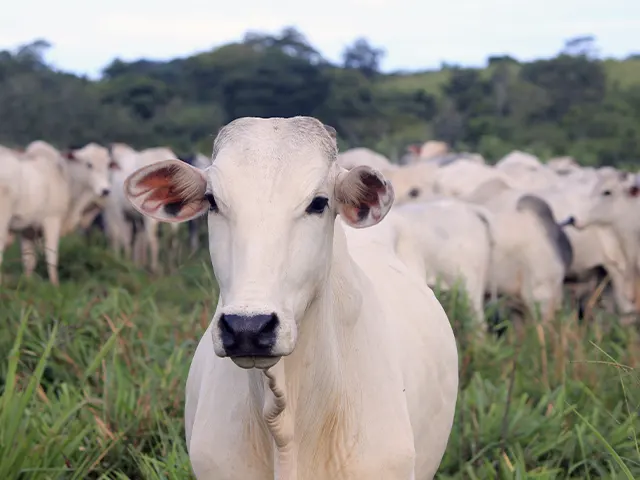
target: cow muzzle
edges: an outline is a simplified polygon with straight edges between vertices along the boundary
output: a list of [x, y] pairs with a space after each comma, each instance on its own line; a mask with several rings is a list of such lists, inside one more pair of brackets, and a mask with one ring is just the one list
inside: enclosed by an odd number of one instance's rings
[[576, 225], [576, 221], [574, 215], [570, 216], [558, 224], [560, 227], [573, 226], [575, 227]]
[[280, 322], [277, 313], [250, 315], [238, 314], [221, 314], [218, 321], [220, 340], [226, 356], [230, 357], [237, 365], [243, 368], [267, 368], [275, 364], [279, 360], [280, 356], [274, 354]]

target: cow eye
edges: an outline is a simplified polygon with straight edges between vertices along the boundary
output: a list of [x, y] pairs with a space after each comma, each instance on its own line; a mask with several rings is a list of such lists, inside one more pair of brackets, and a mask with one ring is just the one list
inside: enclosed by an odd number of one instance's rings
[[214, 197], [212, 193], [206, 193], [205, 196], [206, 199], [209, 203], [209, 211], [216, 212], [218, 211], [218, 207]]
[[610, 196], [612, 192], [610, 191], [612, 190], [606, 190], [602, 192], [602, 195], [605, 196]]
[[89, 170], [93, 169], [93, 165], [91, 163], [87, 163], [86, 165]]
[[328, 198], [319, 196], [314, 198], [307, 208], [305, 213], [312, 214], [318, 214], [318, 215], [323, 213], [328, 204]]
[[409, 196], [413, 198], [415, 198], [419, 196], [420, 194], [420, 189], [416, 188], [412, 188], [408, 193]]

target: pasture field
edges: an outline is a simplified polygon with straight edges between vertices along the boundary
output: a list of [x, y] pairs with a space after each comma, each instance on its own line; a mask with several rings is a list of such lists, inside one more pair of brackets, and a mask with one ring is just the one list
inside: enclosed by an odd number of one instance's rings
[[[5, 254], [5, 279], [0, 291], [0, 460], [0, 479], [192, 479], [183, 430], [184, 386], [193, 352], [213, 312], [217, 291], [207, 254], [186, 258], [169, 274], [155, 278], [112, 256], [99, 242], [90, 245], [79, 237], [70, 237], [61, 242], [59, 290], [49, 284], [41, 264], [38, 276], [28, 281], [20, 276], [17, 244]], [[511, 328], [504, 336], [481, 339], [471, 333], [465, 301], [454, 293], [440, 296], [456, 332], [460, 355], [461, 383], [455, 423], [438, 479], [481, 479], [640, 478], [640, 335], [631, 328], [621, 328], [616, 319], [596, 311], [592, 320], [579, 324], [570, 310], [545, 327], [532, 322], [519, 337]]]

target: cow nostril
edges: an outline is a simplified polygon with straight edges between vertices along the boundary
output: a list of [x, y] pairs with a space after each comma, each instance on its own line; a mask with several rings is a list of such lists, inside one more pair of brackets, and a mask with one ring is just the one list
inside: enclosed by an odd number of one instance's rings
[[257, 337], [257, 343], [261, 346], [267, 347], [272, 345], [275, 338], [275, 332], [279, 325], [279, 320], [277, 314], [273, 313], [269, 316], [269, 320], [261, 327]]
[[219, 320], [219, 324], [221, 339], [224, 345], [228, 348], [235, 345], [235, 333], [232, 326], [229, 321], [226, 315], [222, 314]]
[[110, 193], [110, 189], [106, 189], [106, 188], [101, 191], [101, 196], [104, 197], [109, 195]]

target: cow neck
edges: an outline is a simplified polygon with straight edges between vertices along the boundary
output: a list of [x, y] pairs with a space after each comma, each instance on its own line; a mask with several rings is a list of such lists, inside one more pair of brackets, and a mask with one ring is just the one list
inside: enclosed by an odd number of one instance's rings
[[358, 382], [352, 379], [349, 357], [353, 345], [353, 327], [360, 315], [362, 300], [359, 272], [348, 252], [345, 235], [340, 222], [336, 222], [331, 266], [327, 280], [300, 323], [300, 332], [295, 351], [262, 374], [264, 392], [262, 415], [273, 440], [275, 478], [279, 480], [298, 480], [297, 467], [304, 464], [303, 478], [319, 469], [331, 474], [331, 478], [337, 478], [339, 467], [344, 465], [356, 433], [350, 420], [358, 409]]
[[66, 170], [65, 177], [69, 187], [69, 202], [67, 206], [63, 223], [63, 232], [69, 232], [75, 229], [80, 222], [82, 213], [91, 203], [95, 197], [90, 188], [79, 182], [74, 180], [74, 169], [85, 168], [75, 165], [68, 165]]

